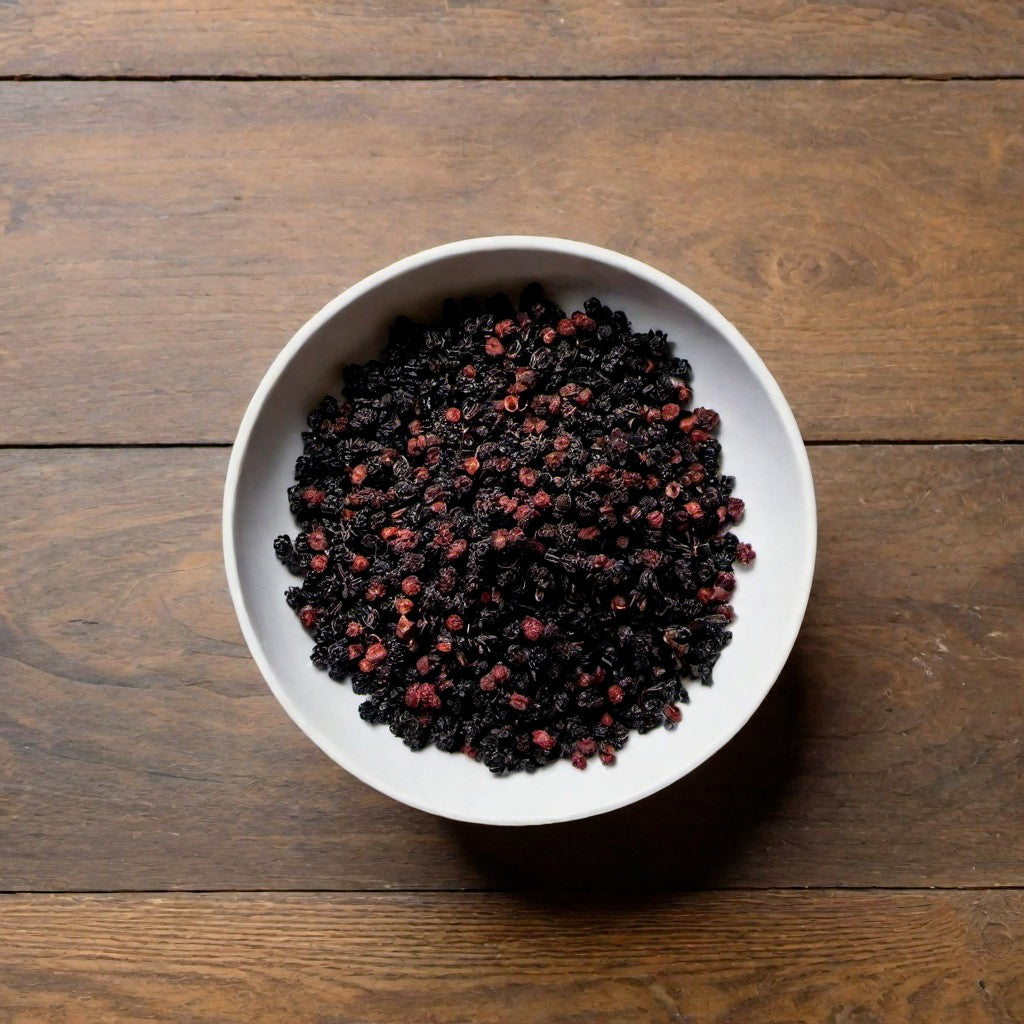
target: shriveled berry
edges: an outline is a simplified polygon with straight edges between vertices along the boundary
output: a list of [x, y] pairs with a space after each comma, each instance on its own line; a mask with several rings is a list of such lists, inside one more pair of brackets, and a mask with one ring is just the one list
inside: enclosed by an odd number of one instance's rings
[[517, 693], [513, 693], [509, 698], [508, 702], [511, 707], [518, 711], [524, 711], [530, 706], [530, 698], [524, 695]]
[[529, 616], [523, 619], [521, 625], [523, 635], [532, 642], [539, 640], [543, 634], [544, 630], [544, 624], [535, 617]]
[[532, 732], [532, 741], [535, 745], [544, 750], [551, 750], [555, 745], [555, 740], [547, 731], [538, 729]]

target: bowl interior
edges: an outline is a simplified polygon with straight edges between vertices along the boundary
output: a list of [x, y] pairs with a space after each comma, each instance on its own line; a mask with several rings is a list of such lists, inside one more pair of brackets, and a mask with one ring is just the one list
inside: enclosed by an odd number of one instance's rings
[[[613, 809], [656, 791], [693, 769], [725, 743], [756, 710], [780, 671], [795, 638], [807, 600], [815, 550], [814, 501], [806, 455], [788, 406], [762, 363], [734, 329], [703, 301], [658, 272], [612, 253], [552, 240], [508, 239], [479, 242], [467, 249], [444, 247], [428, 258], [414, 257], [350, 290], [303, 328], [268, 373], [247, 414], [232, 459], [225, 506], [226, 557], [233, 595], [247, 642], [268, 683], [292, 718], [323, 751], [365, 782], [403, 802], [450, 818], [496, 824], [523, 824], [567, 820]], [[283, 592], [294, 580], [273, 555], [273, 537], [296, 529], [286, 502], [307, 413], [326, 393], [339, 393], [341, 366], [378, 353], [395, 314], [436, 317], [445, 296], [486, 295], [504, 289], [516, 300], [520, 286], [535, 280], [566, 310], [577, 309], [591, 294], [626, 312], [637, 330], [660, 327], [693, 366], [695, 403], [716, 409], [722, 416], [723, 471], [737, 477], [736, 494], [747, 502], [747, 514], [736, 532], [755, 547], [758, 557], [749, 569], [737, 568], [734, 635], [716, 668], [713, 688], [691, 683], [683, 720], [677, 730], [632, 736], [612, 769], [594, 762], [583, 773], [562, 762], [535, 773], [498, 778], [464, 757], [431, 749], [412, 753], [384, 727], [369, 727], [356, 714], [360, 698], [310, 665], [310, 640], [284, 602]]]

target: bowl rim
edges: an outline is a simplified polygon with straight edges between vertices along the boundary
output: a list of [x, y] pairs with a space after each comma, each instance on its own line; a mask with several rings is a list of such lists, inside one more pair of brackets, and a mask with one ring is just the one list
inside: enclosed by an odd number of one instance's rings
[[[724, 747], [759, 709], [781, 673], [796, 642], [809, 600], [817, 553], [817, 514], [813, 480], [806, 448], [794, 415], [768, 367], [738, 329], [704, 298], [674, 278], [637, 259], [600, 246], [557, 237], [525, 235], [497, 235], [472, 238], [438, 245], [407, 256], [361, 279], [326, 304], [299, 328], [270, 364], [248, 404], [231, 449], [225, 482], [222, 515], [223, 556], [229, 591], [244, 640], [267, 685], [290, 718], [325, 755], [357, 779], [398, 802], [441, 817], [476, 824], [520, 826], [568, 822], [607, 813], [643, 800], [689, 774]], [[669, 772], [633, 793], [594, 808], [516, 818], [441, 810], [422, 800], [411, 798], [348, 757], [345, 750], [329, 749], [303, 710], [293, 701], [271, 665], [250, 616], [243, 591], [235, 548], [236, 492], [254, 428], [269, 393], [293, 357], [319, 329], [349, 305], [386, 282], [434, 262], [474, 253], [506, 249], [527, 250], [587, 258], [637, 277], [673, 296], [721, 333], [762, 385], [792, 450], [799, 480], [801, 508], [809, 525], [802, 568], [794, 578], [795, 597], [785, 628], [786, 638], [772, 664], [768, 666], [748, 713], [737, 718], [734, 728], [723, 730], [712, 747], [681, 761]]]

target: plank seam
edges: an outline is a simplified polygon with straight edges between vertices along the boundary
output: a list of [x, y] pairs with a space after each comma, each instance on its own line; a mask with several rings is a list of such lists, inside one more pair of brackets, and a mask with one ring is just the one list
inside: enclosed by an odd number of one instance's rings
[[892, 73], [823, 73], [679, 74], [527, 75], [420, 74], [416, 75], [318, 74], [115, 74], [105, 75], [51, 74], [14, 74], [0, 75], [0, 82], [27, 83], [52, 82], [303, 82], [502, 82], [613, 82], [636, 81], [691, 82], [769, 82], [776, 81], [799, 82], [883, 81], [904, 82], [1012, 82], [1024, 80], [1024, 73], [976, 74], [922, 74]]
[[[194, 889], [0, 889], [0, 898], [18, 896], [38, 896], [42, 897], [86, 895], [135, 896], [160, 895], [235, 895], [258, 896], [313, 895], [470, 895], [485, 894], [506, 895], [529, 894], [559, 894], [579, 897], [608, 894], [610, 890], [596, 888], [575, 890], [531, 888], [466, 887], [462, 888], [360, 888], [338, 889], [303, 888], [265, 889], [212, 888]], [[678, 895], [693, 893], [755, 894], [774, 893], [941, 893], [964, 892], [1024, 892], [1024, 884], [937, 886], [834, 885], [782, 886], [759, 886], [667, 889], [663, 888], [639, 888], [614, 890], [623, 896]]]

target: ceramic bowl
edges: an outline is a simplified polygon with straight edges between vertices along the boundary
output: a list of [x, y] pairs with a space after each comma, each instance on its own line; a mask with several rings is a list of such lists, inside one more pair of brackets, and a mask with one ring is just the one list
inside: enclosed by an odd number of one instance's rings
[[[364, 279], [330, 302], [294, 335], [268, 369], [244, 415], [230, 459], [223, 509], [224, 554], [231, 596], [249, 649], [276, 698], [303, 732], [340, 766], [380, 792], [419, 809], [458, 820], [499, 825], [528, 825], [577, 819], [618, 808], [652, 794], [692, 771], [731, 739], [758, 708], [781, 671], [797, 635], [809, 595], [816, 548], [815, 500], [808, 460], [794, 417], [772, 375], [740, 333], [708, 302], [665, 274], [616, 252], [562, 239], [507, 236], [460, 241], [410, 256]], [[327, 393], [339, 393], [341, 366], [377, 354], [395, 315], [438, 317], [444, 297], [510, 293], [536, 279], [565, 310], [578, 309], [591, 294], [628, 314], [636, 330], [660, 327], [693, 366], [695, 403], [716, 409], [722, 416], [723, 471], [737, 478], [736, 493], [746, 501], [747, 512], [736, 533], [754, 546], [758, 557], [748, 569], [739, 569], [732, 640], [717, 663], [714, 686], [691, 685], [682, 723], [675, 729], [632, 736], [612, 768], [594, 761], [582, 772], [563, 761], [533, 773], [494, 778], [481, 764], [431, 748], [413, 753], [386, 729], [365, 724], [356, 713], [361, 699], [310, 664], [311, 640], [284, 601], [284, 590], [295, 581], [274, 556], [272, 539], [295, 528], [286, 499], [308, 411]]]

